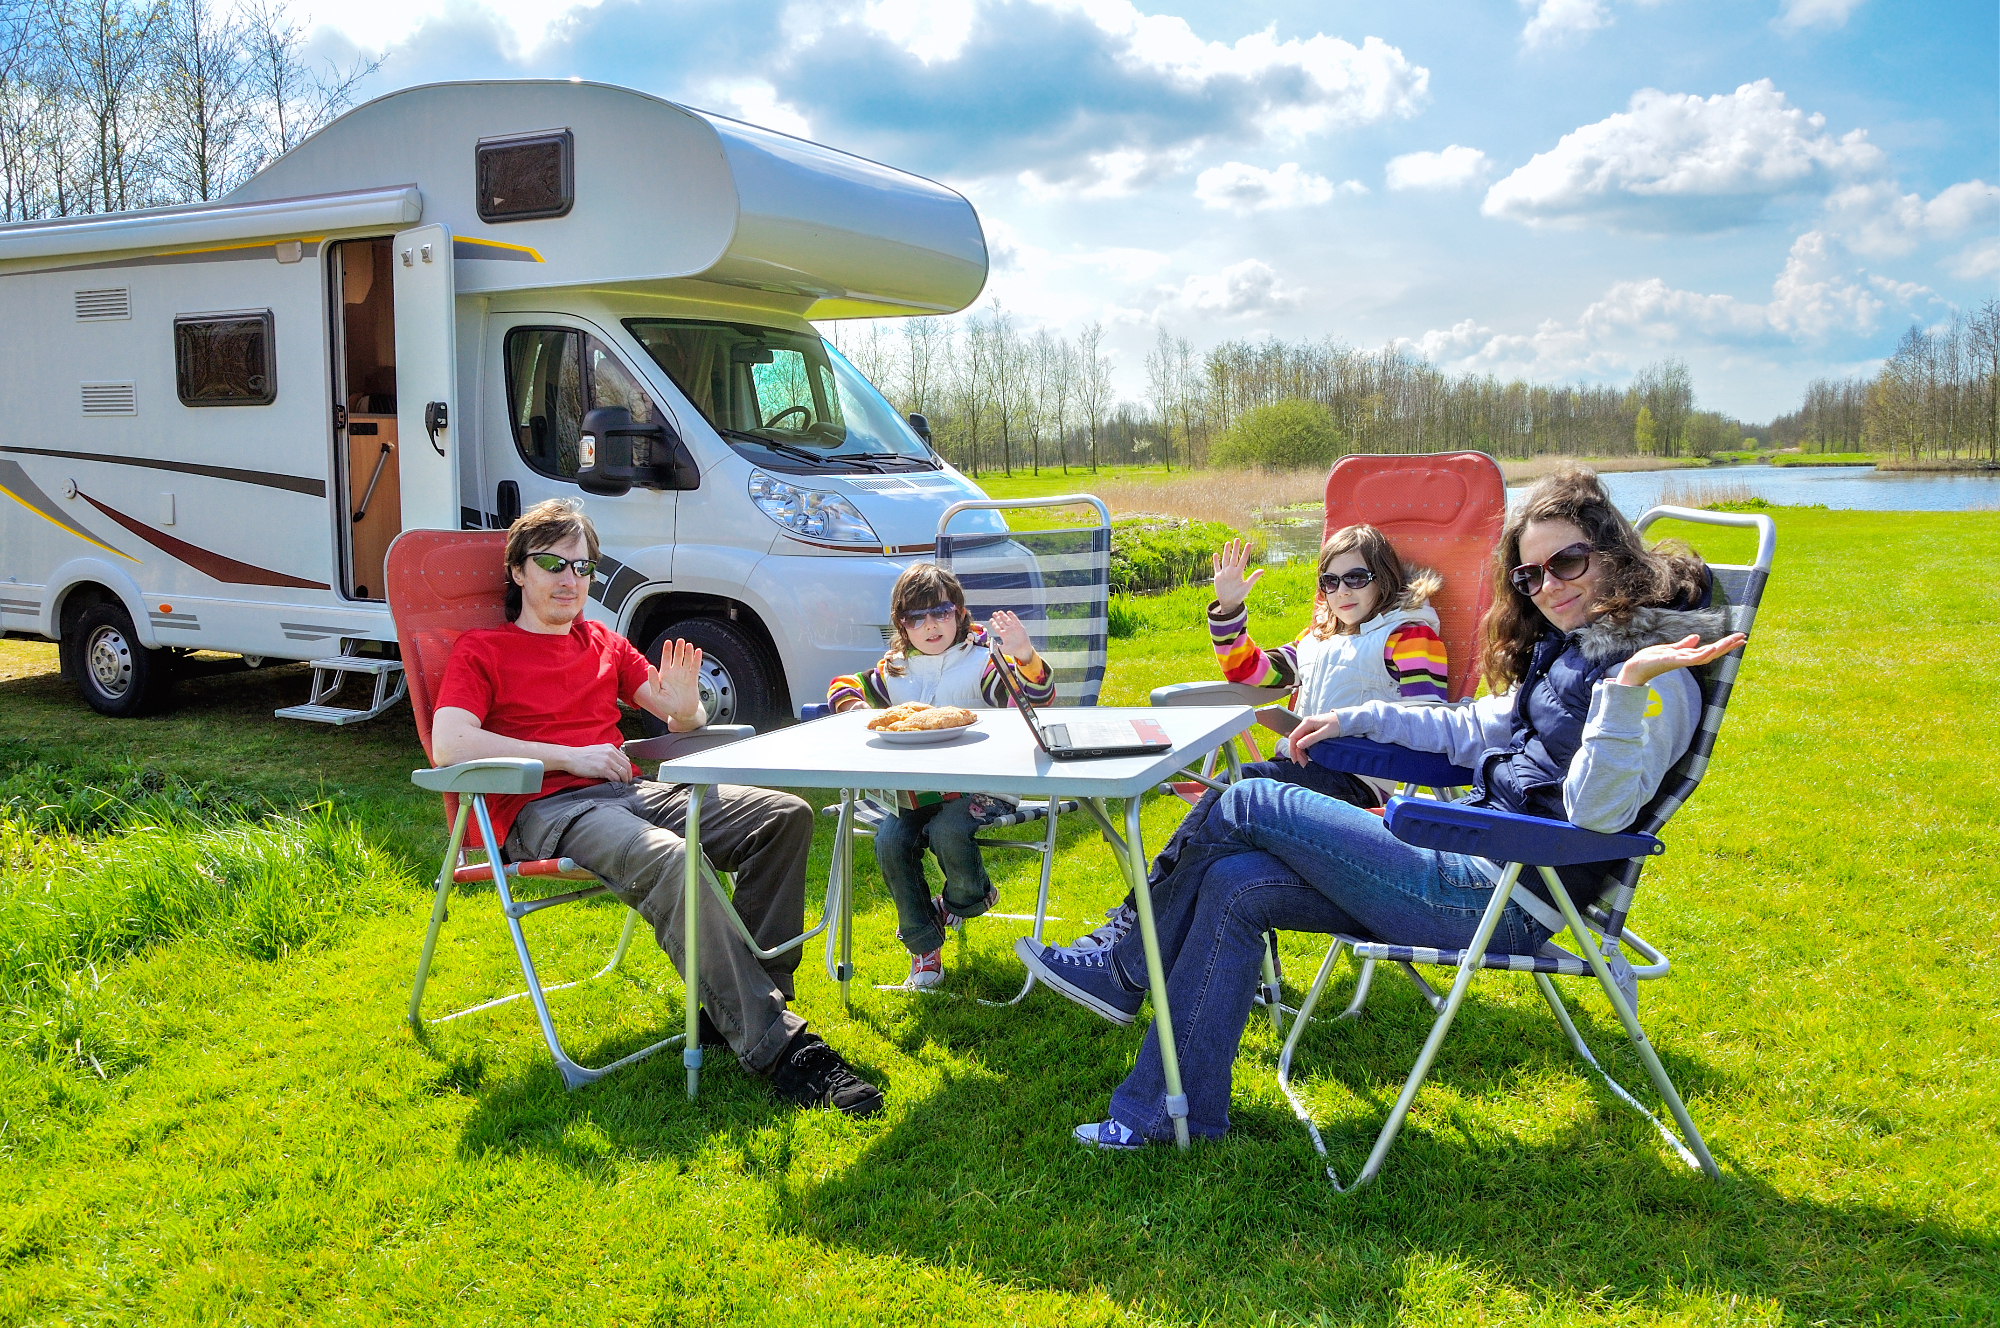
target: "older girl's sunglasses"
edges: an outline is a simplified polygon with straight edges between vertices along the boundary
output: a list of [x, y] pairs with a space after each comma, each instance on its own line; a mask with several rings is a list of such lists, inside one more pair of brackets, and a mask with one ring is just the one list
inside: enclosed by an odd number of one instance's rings
[[1530, 597], [1540, 592], [1544, 585], [1544, 573], [1564, 583], [1574, 580], [1587, 572], [1592, 551], [1587, 543], [1579, 542], [1563, 548], [1542, 563], [1521, 565], [1510, 571], [1509, 580], [1516, 591]]
[[900, 620], [905, 629], [914, 629], [928, 622], [937, 622], [942, 623], [955, 620], [960, 610], [956, 604], [946, 602], [927, 608], [906, 611], [900, 615]]
[[1351, 590], [1361, 590], [1376, 581], [1376, 574], [1370, 569], [1364, 567], [1351, 569], [1343, 573], [1322, 573], [1317, 581], [1321, 594], [1331, 594], [1337, 589], [1343, 586]]
[[560, 574], [565, 567], [571, 568], [578, 578], [587, 581], [593, 577], [598, 564], [596, 560], [586, 558], [567, 560], [553, 553], [535, 553], [528, 556], [528, 560], [543, 570], [553, 575]]

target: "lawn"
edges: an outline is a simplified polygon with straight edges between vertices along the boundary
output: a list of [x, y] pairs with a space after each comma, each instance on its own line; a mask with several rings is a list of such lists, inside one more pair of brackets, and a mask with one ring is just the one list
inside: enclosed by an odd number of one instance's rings
[[[1012, 995], [1016, 923], [976, 923], [947, 953], [947, 996], [873, 991], [904, 971], [887, 899], [868, 863], [858, 901], [861, 981], [849, 1012], [811, 953], [799, 983], [803, 1013], [888, 1090], [888, 1111], [863, 1123], [786, 1109], [720, 1057], [691, 1105], [671, 1054], [569, 1095], [519, 1004], [412, 1036], [401, 1018], [443, 836], [437, 806], [406, 783], [419, 755], [407, 710], [341, 731], [272, 720], [306, 688], [297, 666], [186, 682], [173, 713], [140, 722], [96, 718], [53, 673], [53, 646], [0, 642], [0, 1301], [0, 1323], [1296, 1324], [1993, 1322], [2000, 1317], [2000, 976], [1996, 976], [2000, 733], [2000, 515], [1779, 511], [1779, 563], [1712, 773], [1647, 874], [1634, 921], [1675, 959], [1675, 977], [1646, 987], [1641, 1015], [1725, 1173], [1704, 1183], [1572, 1059], [1529, 983], [1501, 973], [1481, 978], [1378, 1184], [1350, 1198], [1332, 1193], [1274, 1084], [1275, 1038], [1253, 1019], [1237, 1069], [1234, 1136], [1183, 1155], [1093, 1156], [1068, 1143], [1070, 1125], [1098, 1116], [1141, 1041], [1042, 991], [1010, 1010], [966, 999]], [[1356, 1166], [1423, 1037], [1422, 1008], [1409, 984], [1386, 972], [1362, 1021], [1315, 1026], [1302, 1049], [1305, 1089], [1344, 1172]], [[639, 945], [622, 976], [553, 999], [574, 1051], [595, 1061], [641, 1045], [679, 1021], [679, 984], [657, 949]], [[1136, 702], [1155, 684], [1213, 674], [1194, 596], [1182, 591], [1114, 647], [1106, 701]], [[488, 892], [457, 895], [430, 989], [439, 1011], [512, 990], [511, 955]], [[1060, 938], [1089, 926], [1120, 894], [1109, 856], [1080, 823], [1066, 826], [1053, 906]], [[531, 919], [545, 976], [591, 972], [617, 932], [613, 910], [584, 906]], [[1274, 642], [1298, 627], [1303, 570], [1270, 573], [1252, 599], [1254, 631]], [[1584, 998], [1582, 1029], [1603, 1054], [1618, 1032], [1601, 998]], [[1032, 906], [1027, 868], [1000, 864], [1005, 910]], [[1289, 978], [1309, 977], [1317, 947], [1288, 937]], [[1144, 823], [1157, 847], [1178, 805], [1152, 799]], [[1714, 557], [1741, 557], [1748, 543], [1732, 532], [1697, 540]], [[1612, 1054], [1625, 1083], [1644, 1083], [1629, 1054]]]

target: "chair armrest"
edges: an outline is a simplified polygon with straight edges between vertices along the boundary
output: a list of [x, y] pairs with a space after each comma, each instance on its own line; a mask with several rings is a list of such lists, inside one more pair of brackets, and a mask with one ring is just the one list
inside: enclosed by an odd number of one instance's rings
[[1638, 833], [1610, 834], [1588, 831], [1571, 824], [1490, 808], [1400, 797], [1390, 798], [1384, 816], [1384, 823], [1399, 840], [1421, 847], [1488, 858], [1493, 861], [1552, 867], [1637, 858], [1664, 853], [1665, 845], [1653, 835]]
[[1260, 687], [1223, 681], [1193, 681], [1154, 688], [1150, 695], [1149, 704], [1156, 707], [1191, 706], [1229, 706], [1247, 704], [1253, 707], [1266, 706], [1284, 700], [1293, 690], [1288, 687]]
[[823, 718], [833, 713], [829, 703], [808, 703], [801, 707], [801, 720], [807, 722]]
[[707, 725], [700, 729], [681, 733], [671, 733], [624, 742], [621, 750], [634, 761], [669, 760], [737, 742], [755, 736], [755, 729], [748, 725]]
[[543, 776], [543, 763], [534, 759], [498, 757], [467, 761], [440, 768], [414, 770], [411, 775], [412, 782], [421, 788], [440, 793], [458, 795], [487, 794], [532, 794], [540, 792]]
[[1397, 782], [1437, 788], [1467, 786], [1474, 782], [1476, 772], [1453, 764], [1441, 754], [1418, 751], [1359, 737], [1336, 737], [1315, 743], [1307, 749], [1312, 760], [1325, 768]]

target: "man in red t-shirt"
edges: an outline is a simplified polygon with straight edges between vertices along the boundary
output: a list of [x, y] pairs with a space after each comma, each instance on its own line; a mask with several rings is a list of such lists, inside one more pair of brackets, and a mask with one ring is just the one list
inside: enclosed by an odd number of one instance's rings
[[[454, 645], [433, 713], [431, 754], [439, 766], [495, 756], [539, 759], [546, 773], [539, 794], [487, 798], [495, 832], [511, 862], [566, 857], [596, 874], [654, 927], [657, 938], [684, 979], [682, 911], [686, 787], [644, 780], [621, 749], [619, 701], [637, 705], [683, 733], [706, 723], [696, 683], [702, 652], [677, 639], [655, 668], [621, 636], [582, 616], [598, 550], [596, 531], [579, 504], [550, 499], [513, 522], [506, 547], [509, 626], [466, 632]], [[788, 1008], [801, 949], [762, 961], [714, 905], [700, 909], [700, 990], [703, 1042], [726, 1043], [747, 1071], [768, 1077], [776, 1094], [801, 1106], [831, 1106], [853, 1116], [879, 1111], [883, 1097]], [[813, 833], [812, 810], [797, 796], [724, 784], [703, 800], [702, 847], [712, 866], [735, 873], [734, 907], [764, 950], [804, 931], [804, 876]]]

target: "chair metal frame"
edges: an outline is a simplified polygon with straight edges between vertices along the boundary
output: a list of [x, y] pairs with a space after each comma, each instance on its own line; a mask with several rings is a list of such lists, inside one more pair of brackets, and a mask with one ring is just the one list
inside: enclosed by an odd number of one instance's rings
[[[597, 1068], [579, 1064], [562, 1046], [546, 995], [581, 986], [617, 972], [627, 954], [640, 914], [628, 906], [617, 942], [607, 964], [589, 976], [545, 987], [539, 979], [521, 922], [537, 911], [612, 894], [606, 882], [567, 858], [511, 863], [501, 861], [486, 801], [488, 795], [538, 793], [544, 776], [542, 762], [519, 758], [488, 758], [411, 772], [412, 783], [445, 796], [451, 829], [406, 1014], [413, 1033], [422, 1038], [427, 1025], [440, 1024], [527, 998], [566, 1088], [572, 1091], [669, 1047], [682, 1046], [689, 1098], [696, 1096], [701, 1061], [698, 984], [685, 981], [685, 1030]], [[427, 666], [435, 663], [438, 682], [458, 633], [502, 621], [504, 532], [411, 531], [401, 534], [388, 552], [389, 603], [406, 663], [410, 700], [426, 755], [430, 755], [433, 682]], [[423, 1017], [423, 998], [453, 887], [492, 881], [525, 983], [525, 988], [442, 1016]], [[684, 882], [685, 964], [689, 972], [699, 971], [698, 914], [701, 883], [705, 881], [740, 936], [762, 960], [800, 946], [829, 927], [830, 908], [813, 929], [772, 948], [760, 948], [704, 855], [689, 853]], [[410, 604], [402, 582], [427, 577], [421, 561], [440, 549], [491, 554], [473, 567], [453, 566], [436, 574], [473, 582], [452, 587], [453, 610], [424, 610]], [[696, 731], [629, 741], [622, 748], [635, 761], [669, 760], [753, 736], [748, 725], [713, 725]], [[580, 889], [532, 899], [516, 899], [513, 886], [532, 879], [589, 882]], [[468, 826], [476, 826], [487, 861], [471, 862], [467, 847]], [[692, 789], [687, 815], [690, 839], [699, 828], [700, 791]], [[442, 643], [443, 661], [434, 657]]]
[[[1646, 1118], [1686, 1164], [1713, 1180], [1720, 1174], [1704, 1140], [1637, 1018], [1637, 981], [1664, 978], [1672, 969], [1664, 954], [1626, 926], [1644, 859], [1666, 851], [1658, 833], [1693, 793], [1706, 771], [1747, 642], [1697, 674], [1703, 697], [1702, 713], [1689, 747], [1629, 832], [1605, 835], [1558, 822], [1496, 810], [1397, 796], [1385, 811], [1384, 824], [1404, 842], [1503, 862], [1504, 871], [1467, 949], [1456, 951], [1397, 945], [1372, 937], [1337, 935], [1296, 1017], [1279, 1057], [1279, 1084], [1323, 1160], [1327, 1152], [1319, 1131], [1291, 1081], [1295, 1051], [1343, 947], [1365, 963], [1391, 960], [1407, 968], [1436, 1014], [1419, 1056], [1355, 1180], [1344, 1188], [1331, 1164], [1325, 1172], [1337, 1191], [1352, 1192], [1376, 1178], [1478, 970], [1529, 971], [1571, 1046], [1623, 1103]], [[1678, 1136], [1611, 1076], [1586, 1044], [1550, 978], [1554, 976], [1595, 977], [1680, 1132]], [[1719, 603], [1728, 612], [1730, 630], [1750, 634], [1775, 557], [1775, 525], [1768, 516], [1724, 514], [1661, 505], [1635, 523], [1642, 533], [1660, 518], [1756, 530], [1758, 551], [1751, 566], [1710, 564]], [[1469, 782], [1471, 771], [1452, 773], [1443, 759], [1349, 737], [1316, 745], [1315, 757], [1336, 768], [1430, 784]], [[1513, 898], [1546, 913], [1546, 906], [1515, 886], [1526, 869], [1537, 870], [1557, 907], [1543, 922], [1563, 924], [1535, 955], [1491, 954], [1487, 948], [1501, 915]], [[1623, 866], [1606, 876], [1600, 898], [1581, 911], [1553, 868], [1614, 860]], [[1439, 995], [1414, 971], [1417, 964], [1456, 968], [1449, 992]], [[1364, 969], [1344, 1019], [1358, 1014], [1367, 994], [1369, 972]], [[1633, 966], [1621, 953], [1627, 944], [1646, 962]], [[1554, 944], [1566, 931], [1575, 951]]]
[[[1036, 908], [1032, 915], [989, 913], [980, 916], [1007, 921], [1030, 921], [1033, 941], [1042, 943], [1051, 878], [1061, 814], [1079, 810], [1079, 802], [1069, 799], [1024, 799], [1013, 814], [985, 828], [1000, 829], [1045, 819], [1046, 831], [1039, 840], [1017, 840], [974, 836], [981, 849], [1037, 852], [1041, 859]], [[867, 796], [866, 791], [843, 789], [841, 802], [822, 810], [839, 818], [833, 862], [829, 869], [828, 897], [851, 889], [853, 840], [873, 837], [874, 828], [891, 809]], [[949, 571], [948, 525], [965, 511], [1000, 511], [1089, 506], [1098, 514], [1098, 525], [1087, 529], [1105, 531], [1107, 560], [1111, 519], [1107, 506], [1093, 494], [1068, 494], [1035, 499], [967, 500], [952, 504], [939, 519], [937, 544], [947, 561], [939, 563]], [[844, 984], [852, 976], [850, 927], [828, 935], [825, 964], [829, 977]], [[1093, 706], [1097, 703], [1109, 651], [1101, 643], [1085, 665], [1082, 686], [1067, 704]], [[1022, 1002], [1037, 984], [1035, 974], [1028, 973], [1018, 993], [1004, 1001], [979, 1000], [982, 1005], [1009, 1006]], [[1101, 629], [1095, 635], [1102, 641], [1108, 630], [1108, 579], [1101, 594], [1102, 610], [1093, 617]], [[803, 706], [801, 717], [809, 721], [830, 712], [824, 704]], [[1037, 633], [1031, 622], [1029, 629], [1041, 651], [1048, 633]], [[1007, 532], [978, 532], [998, 537]], [[889, 984], [884, 989], [899, 989], [902, 984]], [[851, 907], [843, 892], [843, 906]]]

